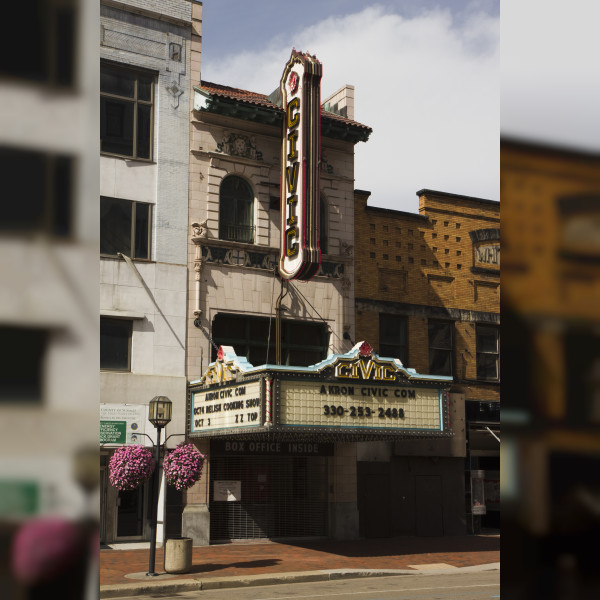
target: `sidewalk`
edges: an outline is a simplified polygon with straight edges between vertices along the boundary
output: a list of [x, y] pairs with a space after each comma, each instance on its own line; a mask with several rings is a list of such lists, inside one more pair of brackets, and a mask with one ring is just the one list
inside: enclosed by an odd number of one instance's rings
[[446, 571], [499, 568], [500, 552], [500, 537], [497, 533], [486, 535], [423, 538], [409, 537], [347, 541], [300, 541], [291, 543], [265, 542], [252, 542], [194, 547], [193, 552], [192, 567], [189, 573], [176, 575], [164, 573], [163, 564], [163, 548], [157, 548], [155, 566], [158, 577], [147, 577], [149, 555], [148, 543], [141, 549], [115, 549], [119, 546], [100, 550], [100, 598], [107, 598], [150, 593], [173, 593], [183, 591], [302, 581], [326, 580], [335, 578], [386, 575], [405, 575]]

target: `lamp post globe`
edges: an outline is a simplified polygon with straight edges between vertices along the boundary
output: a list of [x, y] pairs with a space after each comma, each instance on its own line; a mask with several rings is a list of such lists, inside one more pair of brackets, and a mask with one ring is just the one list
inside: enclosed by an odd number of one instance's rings
[[154, 576], [158, 575], [155, 570], [156, 535], [160, 474], [159, 470], [160, 460], [160, 447], [161, 429], [167, 425], [171, 420], [172, 414], [172, 402], [167, 396], [155, 396], [149, 403], [149, 408], [148, 419], [155, 427], [157, 431], [157, 435], [155, 461], [155, 469], [153, 485], [152, 504], [151, 539], [148, 576]]
[[149, 421], [156, 427], [164, 427], [171, 421], [172, 413], [172, 402], [167, 396], [156, 396], [149, 402]]

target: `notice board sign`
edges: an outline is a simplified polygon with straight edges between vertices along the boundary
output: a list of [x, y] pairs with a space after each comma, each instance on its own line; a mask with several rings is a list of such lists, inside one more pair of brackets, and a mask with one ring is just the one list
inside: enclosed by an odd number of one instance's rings
[[224, 501], [228, 502], [241, 500], [241, 481], [237, 480], [217, 480], [213, 482], [213, 501]]
[[106, 403], [100, 405], [100, 444], [109, 446], [113, 445], [117, 446], [131, 444], [152, 445], [148, 438], [144, 435], [147, 421], [147, 414], [148, 408], [146, 405], [128, 404], [114, 404]]

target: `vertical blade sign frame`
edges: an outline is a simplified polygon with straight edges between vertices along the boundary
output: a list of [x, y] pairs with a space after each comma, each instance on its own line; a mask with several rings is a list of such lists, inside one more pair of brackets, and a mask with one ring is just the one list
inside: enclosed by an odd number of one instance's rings
[[321, 150], [321, 116], [320, 85], [323, 67], [316, 57], [293, 50], [281, 76], [280, 87], [284, 116], [281, 179], [281, 236], [279, 269], [281, 277], [287, 280], [296, 279], [308, 281], [318, 272], [321, 260], [320, 239], [320, 172]]

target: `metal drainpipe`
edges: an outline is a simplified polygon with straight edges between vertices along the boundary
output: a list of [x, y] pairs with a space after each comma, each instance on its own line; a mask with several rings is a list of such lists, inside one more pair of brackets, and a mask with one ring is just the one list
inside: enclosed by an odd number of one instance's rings
[[[281, 349], [281, 311], [282, 313], [281, 303], [283, 299], [286, 294], [283, 293], [284, 281], [285, 280], [281, 279], [281, 290], [276, 302], [275, 310], [276, 314], [276, 355], [275, 362], [278, 366], [282, 364]], [[286, 291], [287, 294], [287, 288]]]

